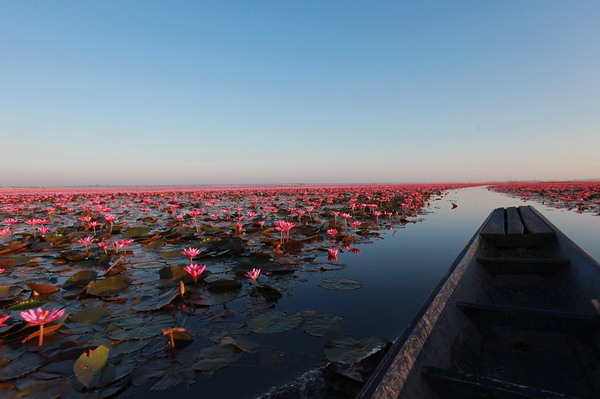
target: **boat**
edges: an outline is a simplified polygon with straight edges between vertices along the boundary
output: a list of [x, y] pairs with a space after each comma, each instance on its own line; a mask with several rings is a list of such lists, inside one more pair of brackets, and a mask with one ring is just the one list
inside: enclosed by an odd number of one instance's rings
[[406, 330], [395, 342], [357, 397], [383, 399], [511, 398], [600, 398], [600, 265], [531, 206], [494, 209], [441, 280]]

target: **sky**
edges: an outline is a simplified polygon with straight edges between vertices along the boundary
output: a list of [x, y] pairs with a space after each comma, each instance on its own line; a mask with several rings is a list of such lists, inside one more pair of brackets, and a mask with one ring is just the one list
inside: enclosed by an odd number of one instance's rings
[[291, 183], [386, 183], [588, 179], [600, 177], [600, 4], [597, 0], [383, 1], [226, 1], [19, 1], [0, 1], [0, 186], [173, 185], [266, 184]]

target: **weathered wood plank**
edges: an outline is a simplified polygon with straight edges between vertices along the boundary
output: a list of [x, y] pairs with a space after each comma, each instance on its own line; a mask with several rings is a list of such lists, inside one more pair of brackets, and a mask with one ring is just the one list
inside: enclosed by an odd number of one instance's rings
[[486, 268], [487, 271], [494, 276], [503, 275], [539, 275], [548, 278], [555, 275], [571, 264], [570, 260], [566, 258], [524, 258], [502, 257], [492, 257], [478, 256], [477, 261]]
[[593, 336], [594, 332], [600, 330], [600, 317], [593, 315], [580, 314], [542, 309], [515, 307], [476, 303], [458, 302], [457, 307], [483, 332], [495, 327], [506, 327], [534, 331], [568, 334], [572, 336], [587, 339]]
[[553, 236], [554, 234], [553, 230], [536, 214], [533, 211], [530, 206], [520, 206], [518, 209], [528, 234], [532, 235], [536, 235]]
[[512, 383], [454, 371], [433, 367], [426, 366], [422, 368], [421, 374], [440, 399], [452, 398], [471, 399], [487, 398], [492, 399], [581, 399], [580, 397], [565, 394]]
[[524, 227], [520, 216], [516, 207], [510, 207], [506, 209], [507, 229], [507, 234], [512, 235], [519, 235], [524, 233]]
[[505, 235], [505, 212], [504, 208], [498, 208], [493, 211], [486, 224], [481, 230], [480, 234], [482, 237], [500, 235]]

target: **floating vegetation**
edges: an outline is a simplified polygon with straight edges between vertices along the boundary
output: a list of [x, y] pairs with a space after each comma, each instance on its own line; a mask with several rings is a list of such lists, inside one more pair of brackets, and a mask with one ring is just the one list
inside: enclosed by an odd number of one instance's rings
[[512, 183], [496, 184], [489, 187], [490, 189], [523, 198], [524, 201], [533, 200], [553, 207], [572, 210], [579, 212], [590, 212], [600, 216], [600, 182], [548, 182], [546, 183]]
[[[344, 257], [360, 255], [359, 245], [367, 245], [384, 231], [410, 222], [446, 190], [465, 185], [393, 185], [377, 186], [222, 189], [125, 190], [3, 191], [0, 195], [0, 382], [0, 396], [16, 397], [38, 395], [50, 398], [71, 395], [85, 397], [112, 397], [132, 387], [157, 391], [195, 383], [199, 374], [207, 378], [230, 366], [246, 362], [244, 367], [277, 368], [284, 366], [286, 348], [264, 343], [277, 334], [299, 334], [322, 342], [326, 359], [335, 362], [351, 362], [382, 346], [383, 340], [376, 338], [356, 340], [346, 337], [331, 339], [331, 335], [343, 333], [343, 317], [290, 310], [279, 304], [294, 295], [294, 290], [306, 282], [307, 274], [337, 272], [336, 277], [320, 277], [318, 287], [335, 291], [358, 290], [364, 283], [341, 275], [346, 268]], [[322, 353], [312, 353], [315, 362], [324, 357]], [[27, 321], [20, 312], [27, 312]]]

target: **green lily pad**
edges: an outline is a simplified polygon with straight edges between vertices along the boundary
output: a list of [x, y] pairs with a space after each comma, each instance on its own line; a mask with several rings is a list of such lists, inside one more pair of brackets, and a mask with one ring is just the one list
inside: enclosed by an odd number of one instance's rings
[[127, 230], [122, 233], [125, 238], [135, 238], [146, 235], [153, 229], [146, 227], [134, 227]]
[[171, 280], [175, 281], [183, 279], [190, 276], [182, 267], [174, 265], [169, 265], [164, 267], [159, 270], [159, 275], [161, 279]]
[[319, 287], [330, 290], [341, 291], [355, 290], [363, 287], [363, 283], [359, 280], [348, 278], [324, 278], [318, 285]]
[[22, 292], [23, 288], [18, 286], [10, 285], [8, 286], [0, 286], [0, 300], [5, 300], [14, 298], [19, 294]]
[[195, 383], [195, 373], [188, 364], [184, 364], [178, 361], [164, 358], [153, 358], [136, 368], [136, 372], [133, 379], [134, 384], [139, 385], [153, 378], [159, 378], [159, 381], [154, 384], [150, 389], [153, 391], [163, 391], [174, 387], [182, 383], [189, 385]]
[[20, 354], [17, 358], [13, 358], [13, 356], [7, 356], [3, 354], [0, 355], [0, 361], [2, 373], [0, 375], [0, 382], [11, 380], [27, 375], [36, 370], [42, 366], [42, 360], [40, 356], [34, 353], [26, 352], [20, 352]]
[[184, 255], [182, 255], [180, 250], [178, 249], [176, 250], [172, 250], [161, 253], [160, 258], [167, 260], [176, 259], [185, 259]]
[[170, 315], [159, 314], [153, 317], [129, 317], [115, 322], [116, 328], [108, 331], [109, 338], [116, 340], [141, 340], [153, 337], [162, 334], [162, 330], [173, 327], [176, 321], [174, 317]]
[[106, 346], [100, 345], [99, 347], [86, 353], [84, 352], [76, 361], [73, 367], [76, 378], [86, 387], [90, 387], [96, 374], [105, 366], [108, 358], [109, 350]]
[[40, 307], [46, 303], [48, 301], [44, 301], [31, 299], [30, 300], [26, 300], [18, 302], [6, 308], [8, 310], [14, 311], [19, 310], [25, 310]]
[[360, 361], [376, 351], [386, 346], [388, 342], [386, 339], [379, 337], [368, 337], [361, 340], [357, 340], [348, 336], [339, 336], [329, 341], [325, 344], [324, 351], [326, 357], [329, 361], [350, 364]]
[[199, 352], [198, 361], [192, 365], [192, 370], [203, 371], [214, 371], [229, 365], [240, 359], [244, 352], [234, 345], [228, 344], [219, 344], [204, 349]]
[[336, 316], [332, 317], [328, 315], [319, 315], [314, 318], [307, 320], [304, 324], [304, 332], [310, 335], [320, 337], [324, 336], [330, 329], [336, 326], [344, 320], [342, 317]]
[[108, 296], [113, 295], [123, 290], [129, 286], [132, 280], [122, 277], [117, 276], [115, 277], [109, 277], [103, 280], [100, 280], [93, 283], [86, 290], [87, 294], [97, 296]]
[[279, 333], [289, 331], [299, 326], [303, 323], [304, 319], [300, 314], [291, 315], [289, 316], [281, 311], [268, 311], [246, 319], [247, 323], [254, 333], [268, 334]]
[[111, 346], [110, 351], [110, 357], [113, 358], [123, 354], [128, 354], [134, 352], [143, 348], [150, 343], [153, 339], [144, 339], [146, 340], [124, 341], [120, 342]]
[[91, 281], [96, 280], [97, 276], [97, 272], [92, 270], [83, 270], [78, 272], [73, 275], [68, 279], [67, 279], [63, 285], [64, 288], [75, 286], [87, 285]]
[[132, 309], [138, 311], [148, 311], [157, 310], [171, 303], [179, 294], [179, 289], [171, 289], [156, 295], [143, 296], [140, 301], [131, 306]]
[[92, 323], [97, 321], [105, 317], [111, 313], [107, 308], [102, 306], [97, 306], [99, 307], [95, 307], [81, 310], [69, 316], [69, 321], [77, 323]]
[[208, 286], [208, 290], [215, 292], [222, 292], [238, 290], [242, 287], [241, 283], [235, 280], [227, 279], [219, 279], [211, 282]]

